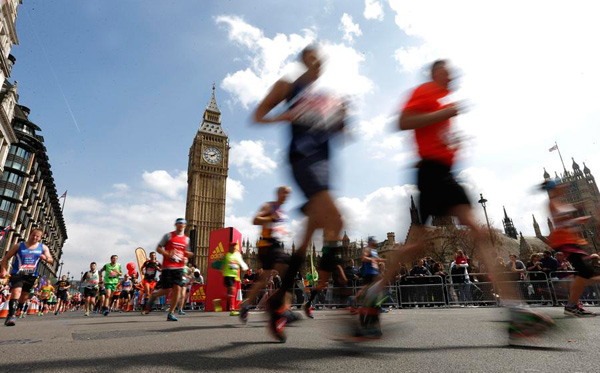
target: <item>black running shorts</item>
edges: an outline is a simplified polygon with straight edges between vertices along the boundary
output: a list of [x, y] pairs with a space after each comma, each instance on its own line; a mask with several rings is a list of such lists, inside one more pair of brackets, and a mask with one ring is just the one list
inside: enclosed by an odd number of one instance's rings
[[59, 299], [63, 301], [63, 302], [67, 302], [68, 300], [68, 292], [65, 290], [61, 291], [58, 291], [56, 295], [57, 299]]
[[95, 298], [97, 294], [98, 290], [94, 288], [84, 288], [84, 294], [83, 294], [85, 298], [90, 297]]
[[235, 286], [235, 282], [236, 282], [234, 277], [230, 277], [226, 276], [222, 279], [224, 279], [224, 285], [226, 288], [233, 287]]
[[9, 282], [10, 288], [22, 288], [22, 292], [28, 293], [31, 289], [35, 283], [37, 277], [33, 275], [28, 275], [19, 274], [15, 275], [11, 275]]
[[417, 185], [420, 192], [419, 205], [421, 223], [425, 224], [427, 220], [430, 216], [447, 216], [451, 208], [460, 205], [470, 205], [470, 202], [464, 190], [455, 179], [451, 172], [451, 167], [435, 161], [427, 160], [422, 160], [418, 166], [418, 176]]
[[587, 279], [594, 277], [595, 272], [594, 267], [591, 260], [588, 255], [583, 254], [579, 253], [570, 253], [567, 258], [577, 273], [576, 275], [581, 277]]
[[264, 246], [259, 246], [258, 251], [258, 258], [261, 264], [262, 270], [273, 270], [276, 263], [289, 264], [289, 255], [284, 252], [283, 245], [282, 243], [274, 239], [264, 239], [260, 241], [263, 241], [269, 244]]
[[319, 263], [318, 268], [321, 271], [334, 272], [337, 266], [342, 265], [343, 261], [340, 248], [336, 247], [333, 248], [329, 247], [324, 247], [323, 250], [322, 256]]
[[183, 282], [183, 269], [164, 269], [161, 273], [160, 279], [157, 285], [157, 288], [162, 289], [171, 289], [175, 285], [182, 286]]
[[314, 155], [305, 157], [295, 157], [290, 154], [290, 161], [294, 178], [296, 182], [306, 197], [308, 199], [309, 199], [318, 192], [329, 189], [329, 162], [327, 157], [319, 153]]

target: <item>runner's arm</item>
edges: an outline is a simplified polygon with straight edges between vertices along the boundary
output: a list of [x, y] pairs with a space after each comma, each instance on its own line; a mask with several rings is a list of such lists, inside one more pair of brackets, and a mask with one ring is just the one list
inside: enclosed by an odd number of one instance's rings
[[426, 127], [432, 124], [444, 121], [458, 115], [458, 111], [454, 105], [451, 104], [441, 109], [430, 113], [420, 113], [407, 109], [402, 112], [399, 119], [399, 130], [411, 130]]
[[280, 80], [276, 82], [271, 90], [258, 106], [253, 116], [253, 118], [256, 123], [271, 123], [290, 120], [287, 112], [272, 118], [266, 118], [267, 114], [287, 97], [290, 89], [290, 83]]
[[263, 225], [272, 221], [273, 220], [271, 214], [271, 207], [269, 203], [265, 203], [261, 208], [254, 218], [253, 223], [255, 225]]
[[47, 246], [45, 245], [43, 245], [43, 254], [39, 258], [45, 261], [49, 264], [53, 264], [54, 262], [54, 260]]
[[14, 244], [12, 247], [4, 257], [0, 263], [0, 278], [4, 278], [6, 275], [7, 270], [8, 266], [8, 261], [18, 252], [19, 248], [19, 244]]

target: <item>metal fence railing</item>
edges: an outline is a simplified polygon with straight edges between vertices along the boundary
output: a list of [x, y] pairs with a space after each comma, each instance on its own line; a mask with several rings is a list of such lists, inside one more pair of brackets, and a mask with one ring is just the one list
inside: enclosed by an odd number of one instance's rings
[[[398, 308], [425, 306], [436, 307], [479, 306], [499, 306], [505, 297], [497, 286], [498, 282], [494, 284], [487, 273], [474, 273], [474, 274], [439, 276], [407, 277], [385, 288], [386, 299], [381, 306]], [[564, 304], [568, 298], [570, 288], [575, 272], [562, 271], [549, 273], [541, 272], [515, 273], [509, 272], [497, 275], [502, 284], [506, 284], [513, 287], [523, 302], [530, 304], [559, 306]], [[330, 286], [321, 290], [314, 300], [313, 305], [317, 308], [344, 308], [352, 305], [363, 286], [358, 285], [340, 288]], [[600, 305], [600, 285], [591, 285], [586, 288], [581, 298], [582, 302], [595, 305]], [[299, 307], [310, 298], [311, 290], [307, 287], [293, 287], [292, 292], [292, 306]], [[250, 304], [255, 307], [274, 290], [264, 289]]]

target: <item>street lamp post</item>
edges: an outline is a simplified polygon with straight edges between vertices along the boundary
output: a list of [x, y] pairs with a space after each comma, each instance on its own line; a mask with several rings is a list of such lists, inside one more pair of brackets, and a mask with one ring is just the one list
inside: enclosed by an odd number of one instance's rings
[[62, 268], [64, 263], [62, 260], [59, 264], [60, 265], [59, 272], [59, 276], [58, 276], [60, 279], [62, 272]]
[[493, 247], [494, 243], [494, 239], [492, 233], [491, 227], [490, 225], [486, 207], [487, 199], [484, 198], [480, 192], [480, 200], [477, 202], [480, 203], [482, 205], [484, 212], [488, 229], [489, 232], [492, 245]]

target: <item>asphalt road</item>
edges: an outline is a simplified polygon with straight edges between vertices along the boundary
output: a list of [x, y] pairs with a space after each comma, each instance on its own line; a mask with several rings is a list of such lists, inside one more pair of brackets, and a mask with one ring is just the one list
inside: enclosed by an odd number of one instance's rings
[[577, 319], [565, 318], [560, 308], [542, 308], [557, 320], [557, 327], [542, 340], [517, 347], [508, 346], [504, 311], [496, 308], [463, 308], [459, 309], [425, 309], [395, 310], [383, 316], [385, 338], [380, 341], [349, 345], [336, 340], [340, 333], [339, 314], [334, 311], [318, 311], [315, 320], [305, 320], [287, 328], [288, 340], [285, 344], [276, 343], [266, 332], [265, 321], [260, 313], [252, 313], [248, 325], [241, 325], [236, 318], [222, 314], [189, 312], [177, 322], [167, 322], [165, 313], [160, 312], [145, 316], [135, 313], [85, 317], [80, 311], [58, 316], [30, 316], [11, 328], [0, 325], [0, 372], [115, 372], [234, 371], [373, 372], [548, 372], [552, 371], [581, 372], [600, 372], [599, 350], [600, 318]]

